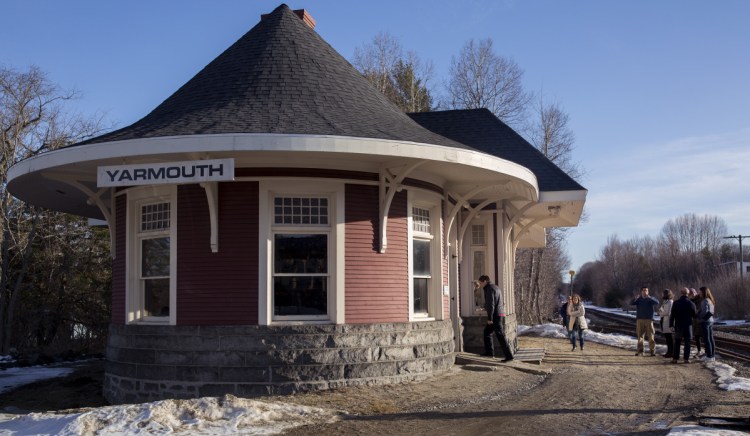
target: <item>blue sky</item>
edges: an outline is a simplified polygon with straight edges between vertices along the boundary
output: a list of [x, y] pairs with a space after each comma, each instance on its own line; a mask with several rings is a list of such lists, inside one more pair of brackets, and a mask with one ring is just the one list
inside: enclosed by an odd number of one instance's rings
[[[636, 0], [623, 1], [489, 0], [380, 0], [376, 2], [332, 0], [287, 1], [292, 9], [307, 9], [317, 23], [316, 31], [348, 60], [356, 48], [371, 41], [378, 32], [388, 32], [425, 60], [431, 60], [435, 68], [435, 92], [442, 94], [451, 59], [469, 39], [493, 38], [496, 53], [514, 59], [525, 72], [524, 81], [527, 90], [544, 93], [546, 101], [558, 103], [570, 116], [570, 127], [576, 134], [574, 158], [587, 172], [581, 183], [589, 190], [587, 205], [589, 221], [571, 231], [568, 244], [574, 270], [598, 256], [609, 235], [625, 238], [658, 234], [665, 221], [689, 213], [717, 215], [726, 221], [730, 234], [750, 234], [750, 208], [747, 179], [750, 157], [750, 1]], [[106, 119], [122, 127], [147, 114], [259, 21], [260, 14], [269, 12], [281, 3], [263, 0], [182, 1], [12, 0], [4, 2], [0, 41], [0, 65], [20, 69], [36, 64], [60, 87], [79, 90], [82, 96], [71, 108], [85, 115], [104, 112]]]

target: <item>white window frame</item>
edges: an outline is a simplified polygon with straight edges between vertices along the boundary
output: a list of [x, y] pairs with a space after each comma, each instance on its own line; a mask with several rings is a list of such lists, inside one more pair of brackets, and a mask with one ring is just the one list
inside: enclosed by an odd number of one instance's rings
[[[482, 274], [491, 274], [488, 272], [489, 264], [488, 260], [490, 256], [489, 251], [489, 230], [486, 222], [472, 222], [470, 225], [471, 232], [469, 241], [470, 247], [470, 264], [472, 273], [471, 275], [472, 283]], [[482, 244], [475, 243], [473, 235], [474, 235], [474, 227], [481, 227], [484, 232], [484, 243]], [[473, 301], [473, 312], [476, 314], [484, 313], [484, 304], [478, 305], [476, 303], [476, 296], [472, 296], [474, 297], [468, 301]], [[476, 253], [483, 253], [484, 261], [482, 265], [476, 265], [475, 260]], [[483, 302], [483, 292], [480, 288], [480, 298]], [[477, 271], [477, 267], [479, 267], [479, 272]]]
[[[345, 226], [344, 203], [344, 183], [314, 180], [295, 181], [261, 180], [259, 184], [259, 260], [259, 325], [290, 324], [344, 324], [344, 230]], [[274, 315], [274, 234], [296, 234], [328, 234], [327, 285], [327, 315]], [[307, 224], [291, 225], [274, 223], [274, 197], [311, 197], [328, 199], [328, 225], [311, 225]]]
[[[127, 214], [126, 279], [126, 323], [176, 325], [177, 300], [176, 296], [177, 236], [177, 190], [175, 184], [166, 186], [152, 186], [141, 188], [134, 188], [127, 191]], [[141, 278], [141, 242], [146, 239], [166, 236], [170, 238], [169, 316], [144, 316], [144, 295], [143, 282]], [[170, 203], [170, 222], [168, 230], [140, 231], [142, 206], [156, 203]]]
[[[425, 321], [440, 320], [444, 319], [443, 299], [442, 238], [443, 217], [441, 211], [441, 198], [435, 194], [420, 191], [408, 190], [408, 255], [409, 321]], [[430, 240], [430, 276], [428, 286], [427, 314], [414, 312], [414, 281], [415, 277], [413, 269], [414, 254], [413, 244], [415, 240]], [[429, 210], [430, 220], [430, 229], [429, 233], [414, 230], [413, 208]]]

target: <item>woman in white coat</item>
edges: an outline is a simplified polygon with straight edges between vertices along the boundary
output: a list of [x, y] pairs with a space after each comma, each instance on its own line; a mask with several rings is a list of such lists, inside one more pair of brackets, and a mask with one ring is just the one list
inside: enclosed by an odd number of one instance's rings
[[567, 313], [569, 317], [568, 325], [568, 329], [570, 333], [570, 338], [572, 345], [572, 351], [576, 351], [576, 335], [578, 335], [581, 352], [584, 348], [583, 330], [587, 329], [587, 323], [585, 317], [585, 309], [580, 297], [578, 294], [573, 294], [567, 308]]
[[669, 326], [670, 324], [670, 313], [671, 313], [674, 296], [673, 292], [669, 289], [664, 289], [662, 300], [658, 312], [661, 317], [660, 323], [661, 331], [665, 338], [667, 345], [667, 353], [663, 355], [666, 358], [673, 357], [674, 344], [673, 341], [673, 336]]

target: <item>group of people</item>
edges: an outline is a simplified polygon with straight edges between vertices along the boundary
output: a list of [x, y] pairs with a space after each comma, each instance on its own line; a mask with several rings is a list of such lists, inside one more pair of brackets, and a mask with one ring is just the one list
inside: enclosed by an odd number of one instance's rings
[[[705, 360], [715, 361], [715, 345], [713, 332], [715, 301], [710, 288], [703, 286], [697, 291], [691, 288], [681, 288], [681, 297], [675, 301], [673, 292], [669, 289], [664, 290], [661, 302], [649, 294], [649, 289], [645, 287], [641, 288], [640, 294], [632, 300], [631, 305], [636, 306], [636, 324], [637, 347], [636, 355], [644, 355], [644, 337], [648, 340], [651, 356], [655, 356], [655, 347], [653, 319], [656, 310], [660, 316], [660, 328], [667, 342], [667, 352], [663, 357], [672, 359], [672, 363], [678, 363], [680, 354], [680, 347], [683, 346], [683, 361], [689, 364], [691, 340], [695, 338], [697, 352], [696, 357], [701, 357]], [[701, 350], [701, 337], [705, 339], [705, 355]]]
[[[671, 363], [677, 363], [680, 355], [680, 347], [684, 345], [683, 358], [685, 363], [690, 362], [690, 347], [694, 336], [698, 352], [696, 356], [700, 357], [702, 353], [700, 337], [704, 338], [705, 348], [704, 360], [715, 361], [715, 346], [713, 332], [715, 301], [711, 290], [707, 287], [700, 287], [699, 291], [685, 287], [681, 289], [681, 297], [675, 301], [673, 292], [669, 289], [664, 290], [661, 302], [649, 294], [649, 288], [644, 286], [631, 302], [636, 308], [636, 317], [637, 355], [644, 355], [644, 337], [648, 342], [651, 357], [656, 355], [653, 319], [657, 310], [660, 317], [660, 328], [667, 342], [667, 352], [664, 357], [673, 359]], [[503, 319], [505, 315], [503, 295], [498, 286], [492, 283], [487, 275], [481, 275], [476, 282], [477, 287], [482, 289], [484, 296], [484, 304], [488, 317], [484, 332], [485, 356], [494, 357], [493, 333], [497, 338], [504, 356], [503, 361], [510, 361], [514, 358], [505, 334]], [[584, 331], [588, 328], [585, 316], [585, 309], [579, 294], [572, 294], [559, 310], [574, 352], [580, 344], [580, 351], [584, 350]]]
[[[690, 363], [690, 344], [694, 337], [697, 350], [696, 356], [709, 361], [715, 361], [715, 345], [713, 333], [715, 302], [711, 289], [704, 286], [697, 291], [691, 288], [682, 288], [680, 298], [675, 301], [673, 292], [669, 289], [664, 290], [661, 302], [649, 294], [649, 287], [642, 287], [639, 294], [634, 297], [630, 304], [636, 307], [636, 318], [637, 356], [644, 354], [644, 340], [648, 340], [650, 356], [656, 356], [653, 319], [656, 310], [660, 316], [660, 328], [667, 343], [667, 351], [664, 355], [665, 358], [673, 358], [672, 363], [677, 363], [680, 355], [680, 346], [684, 345], [683, 362]], [[584, 349], [584, 331], [588, 328], [585, 316], [585, 309], [579, 294], [572, 294], [559, 310], [563, 323], [574, 352], [580, 344], [580, 351]], [[701, 338], [704, 338], [705, 354], [701, 350]]]

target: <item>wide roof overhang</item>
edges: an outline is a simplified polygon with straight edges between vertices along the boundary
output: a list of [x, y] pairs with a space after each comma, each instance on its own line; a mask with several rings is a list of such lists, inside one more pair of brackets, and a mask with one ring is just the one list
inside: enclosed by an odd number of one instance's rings
[[72, 146], [38, 155], [15, 164], [8, 172], [8, 189], [15, 197], [35, 205], [91, 218], [106, 219], [114, 192], [114, 188], [99, 188], [96, 182], [97, 168], [101, 166], [229, 158], [235, 158], [235, 168], [260, 168], [285, 167], [343, 169], [355, 171], [398, 174], [408, 170], [408, 177], [425, 180], [443, 188], [450, 198], [470, 202], [494, 199], [524, 210], [524, 216], [518, 225], [526, 227], [527, 238], [539, 233], [533, 229], [532, 221], [544, 227], [577, 226], [587, 191], [539, 192], [536, 178], [530, 170], [513, 162], [475, 150], [394, 140], [319, 135], [269, 134], [216, 134], [147, 138]]

